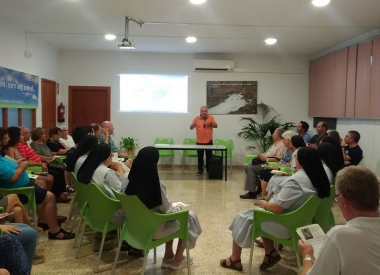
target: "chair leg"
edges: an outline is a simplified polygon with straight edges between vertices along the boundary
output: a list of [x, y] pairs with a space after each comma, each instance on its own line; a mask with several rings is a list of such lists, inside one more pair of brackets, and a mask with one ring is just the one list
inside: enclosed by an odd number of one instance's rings
[[80, 217], [79, 224], [77, 229], [76, 234], [74, 241], [74, 248], [76, 247], [79, 234], [81, 225], [82, 225], [82, 219], [83, 219], [81, 215]]
[[115, 273], [116, 266], [118, 259], [120, 251], [122, 245], [122, 241], [123, 240], [119, 239], [119, 243], [117, 251], [114, 262], [111, 275], [114, 275]]
[[75, 210], [74, 208], [75, 212], [75, 213], [72, 226], [70, 230], [71, 234], [72, 233], [75, 227], [76, 222], [78, 215], [79, 211], [80, 210], [76, 208]]
[[33, 217], [35, 226], [39, 225], [38, 224], [38, 220], [36, 211], [33, 211]]
[[156, 248], [154, 248], [154, 264], [156, 264]]
[[182, 173], [184, 170], [184, 166], [185, 158], [186, 157], [182, 156], [181, 167], [182, 165]]
[[146, 267], [148, 252], [150, 251], [146, 252], [144, 250], [144, 255], [143, 264], [141, 272], [141, 275], [144, 275], [145, 271], [145, 267]]
[[187, 263], [188, 271], [188, 275], [191, 275], [191, 270], [190, 257], [189, 242], [188, 240], [186, 243], [186, 247]]
[[76, 207], [76, 203], [72, 203], [70, 209], [69, 214], [67, 220], [66, 230], [68, 230], [70, 225], [70, 222], [74, 214]]
[[85, 226], [84, 224], [82, 232], [78, 246], [76, 256], [75, 258], [78, 259], [80, 248], [82, 242], [83, 236], [86, 228], [86, 224]]
[[254, 249], [254, 243], [252, 239], [251, 249], [250, 250], [249, 266], [248, 273], [249, 275], [251, 274], [252, 262], [253, 255]]
[[103, 233], [102, 236], [102, 240], [99, 252], [98, 258], [95, 269], [95, 273], [97, 273], [99, 269], [99, 266], [102, 253], [104, 245], [106, 234]]

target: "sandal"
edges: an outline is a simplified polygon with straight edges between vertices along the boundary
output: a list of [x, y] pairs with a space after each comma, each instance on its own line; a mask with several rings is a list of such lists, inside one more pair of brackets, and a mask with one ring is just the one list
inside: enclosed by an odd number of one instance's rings
[[277, 252], [276, 249], [273, 249], [269, 254], [265, 254], [265, 257], [269, 258], [267, 263], [263, 262], [260, 266], [260, 270], [265, 270], [273, 266], [281, 260], [281, 256], [278, 254], [275, 256], [271, 255], [275, 252]]
[[75, 193], [75, 189], [70, 186], [71, 185], [66, 185], [66, 192], [71, 193]]
[[231, 260], [231, 257], [229, 257], [230, 263], [231, 263], [228, 267], [226, 259], [222, 259], [220, 263], [221, 266], [225, 268], [231, 269], [233, 270], [242, 271], [243, 268], [241, 264], [241, 266], [236, 266], [237, 263], [241, 263], [241, 259], [234, 261]]
[[[61, 228], [60, 228], [58, 232], [56, 233], [54, 233], [48, 232], [48, 239], [59, 240], [63, 240], [74, 239], [76, 234], [68, 232]], [[63, 234], [63, 237], [61, 238], [56, 237], [61, 233]]]

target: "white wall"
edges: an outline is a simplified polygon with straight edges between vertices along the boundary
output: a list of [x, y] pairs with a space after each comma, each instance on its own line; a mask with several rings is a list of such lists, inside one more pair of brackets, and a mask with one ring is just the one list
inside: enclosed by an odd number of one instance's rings
[[[249, 56], [245, 55], [223, 56], [228, 59], [234, 59], [238, 72], [229, 72], [213, 73], [193, 72], [193, 59], [200, 58], [189, 54], [166, 54], [140, 53], [79, 51], [65, 51], [60, 54], [60, 81], [61, 99], [67, 107], [67, 93], [69, 85], [111, 86], [112, 108], [111, 119], [115, 127], [115, 140], [119, 141], [121, 136], [128, 136], [139, 139], [140, 148], [145, 146], [152, 145], [155, 137], [173, 137], [176, 143], [181, 143], [185, 137], [195, 137], [195, 131], [190, 131], [189, 126], [193, 118], [199, 114], [199, 107], [206, 104], [206, 81], [231, 80], [253, 80], [258, 81], [258, 102], [262, 101], [274, 107], [282, 116], [283, 121], [292, 121], [296, 123], [300, 120], [308, 120], [307, 113], [308, 91], [308, 63], [305, 59], [297, 57], [285, 60], [270, 56]], [[119, 93], [117, 73], [163, 73], [186, 74], [190, 76], [189, 85], [189, 114], [147, 114], [119, 113]], [[237, 123], [242, 115], [216, 115], [215, 118], [220, 127], [214, 130], [214, 138], [233, 139], [235, 144], [233, 164], [243, 164], [247, 153], [244, 148], [249, 144], [236, 136], [242, 125]], [[177, 152], [175, 162], [180, 163], [181, 152]], [[203, 58], [212, 58], [216, 56], [206, 56]]]
[[[57, 102], [63, 101], [68, 107], [68, 85], [110, 86], [112, 93], [112, 109], [111, 118], [116, 127], [115, 140], [119, 140], [121, 136], [131, 136], [140, 140], [140, 146], [146, 146], [152, 144], [154, 137], [172, 136], [178, 144], [185, 137], [194, 137], [195, 133], [188, 129], [191, 120], [198, 114], [200, 106], [206, 104], [206, 80], [258, 80], [258, 102], [262, 101], [274, 107], [282, 116], [283, 122], [292, 121], [296, 123], [300, 120], [308, 121], [312, 126], [311, 119], [307, 117], [308, 95], [308, 63], [306, 58], [300, 57], [251, 56], [247, 55], [168, 54], [111, 52], [87, 51], [83, 52], [69, 51], [60, 52], [51, 45], [35, 37], [31, 34], [27, 34], [27, 46], [25, 46], [25, 31], [19, 29], [6, 21], [0, 19], [0, 66], [36, 75], [42, 78], [58, 81], [60, 85], [60, 94], [57, 98]], [[191, 75], [189, 97], [189, 113], [184, 115], [150, 114], [128, 114], [118, 113], [118, 87], [116, 74], [120, 72], [147, 73], [169, 73], [186, 74]], [[360, 143], [365, 155], [364, 165], [380, 176], [380, 167], [379, 163], [380, 147], [377, 142], [380, 137], [380, 120], [338, 119], [337, 129], [343, 137], [351, 129], [358, 130], [362, 136]], [[235, 141], [234, 164], [244, 164], [245, 147], [249, 144], [235, 136], [242, 126], [238, 122], [240, 115], [219, 115], [215, 117], [220, 127], [214, 131], [214, 138], [231, 138]], [[192, 69], [193, 59], [214, 59], [231, 59], [235, 61], [236, 73], [195, 73]], [[32, 52], [33, 56], [30, 60], [24, 57], [24, 50]], [[37, 111], [37, 124], [41, 124], [41, 107]], [[176, 163], [179, 163], [180, 153], [177, 153]], [[316, 129], [311, 129], [309, 134], [314, 134]]]
[[[31, 34], [26, 35], [24, 31], [7, 22], [0, 18], [0, 66], [6, 68], [31, 74], [51, 80], [57, 80], [58, 76], [58, 56], [59, 51], [51, 45], [37, 38]], [[25, 50], [32, 52], [32, 58], [28, 59], [24, 55]], [[41, 107], [37, 111], [37, 124], [41, 119]], [[39, 107], [41, 104], [41, 84], [39, 87]]]

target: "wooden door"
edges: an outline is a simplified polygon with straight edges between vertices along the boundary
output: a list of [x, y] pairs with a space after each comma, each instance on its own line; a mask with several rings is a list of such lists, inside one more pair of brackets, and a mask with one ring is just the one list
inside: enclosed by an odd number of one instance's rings
[[81, 86], [69, 86], [69, 132], [71, 133], [74, 128], [77, 127], [88, 125], [92, 123], [102, 123], [103, 121], [110, 120], [110, 87], [103, 87]]
[[[57, 122], [56, 118], [57, 114], [56, 93], [56, 83], [57, 82], [46, 79], [41, 78], [41, 94], [42, 112], [42, 127], [47, 130], [51, 128], [56, 126]], [[37, 126], [41, 126], [41, 125], [37, 125]]]

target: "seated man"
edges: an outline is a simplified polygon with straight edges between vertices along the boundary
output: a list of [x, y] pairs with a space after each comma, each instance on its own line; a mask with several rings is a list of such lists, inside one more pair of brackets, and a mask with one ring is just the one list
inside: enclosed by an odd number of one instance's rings
[[378, 208], [379, 206], [379, 185], [376, 176], [366, 168], [351, 166], [339, 171], [336, 178], [336, 194], [335, 198], [344, 217], [347, 221], [347, 225], [338, 225], [332, 228], [325, 236], [318, 257], [315, 261], [313, 247], [307, 242], [299, 241], [299, 251], [303, 259], [302, 275], [321, 275], [337, 275], [342, 274], [346, 275], [363, 274], [380, 274], [380, 220]]
[[282, 134], [284, 133], [284, 129], [278, 127], [274, 132], [272, 136], [274, 141], [274, 143], [269, 150], [265, 153], [261, 155], [257, 155], [257, 158], [253, 159], [251, 163], [245, 166], [245, 171], [247, 175], [245, 185], [245, 189], [249, 192], [239, 197], [245, 199], [257, 199], [257, 189], [260, 185], [259, 173], [263, 170], [262, 164], [269, 161], [280, 161], [287, 149], [283, 142]]
[[360, 139], [360, 134], [356, 131], [350, 130], [347, 134], [341, 143], [344, 160], [344, 162], [346, 166], [353, 165], [358, 165], [361, 160], [363, 157], [363, 152], [358, 143]]
[[[54, 194], [42, 188], [31, 181], [30, 180], [28, 175], [25, 171], [28, 166], [28, 162], [25, 158], [20, 160], [16, 163], [7, 159], [0, 155], [0, 187], [8, 189], [30, 186], [34, 187], [36, 199], [38, 218], [39, 216], [39, 226], [50, 230], [48, 235], [49, 239], [71, 239], [75, 238], [75, 234], [67, 232], [58, 226], [57, 217], [57, 209]], [[6, 129], [0, 127], [0, 147], [6, 145], [9, 139]], [[28, 198], [23, 195], [19, 195], [19, 198], [22, 203], [26, 203]]]
[[316, 128], [317, 134], [313, 136], [309, 142], [307, 143], [309, 147], [316, 148], [321, 141], [321, 139], [325, 136], [327, 136], [328, 125], [326, 121], [321, 121], [317, 124]]
[[127, 158], [129, 154], [125, 153], [121, 153], [119, 148], [118, 147], [114, 142], [111, 136], [114, 132], [114, 128], [112, 122], [108, 121], [104, 121], [101, 125], [108, 133], [108, 141], [107, 143], [105, 134], [101, 134], [99, 138], [100, 143], [106, 143], [111, 147], [112, 151], [112, 152], [116, 153], [117, 152], [119, 157], [122, 158]]
[[310, 141], [311, 137], [307, 132], [309, 128], [309, 124], [307, 122], [301, 121], [300, 122], [297, 126], [297, 129], [296, 129], [299, 134], [304, 140], [305, 143], [308, 143]]

